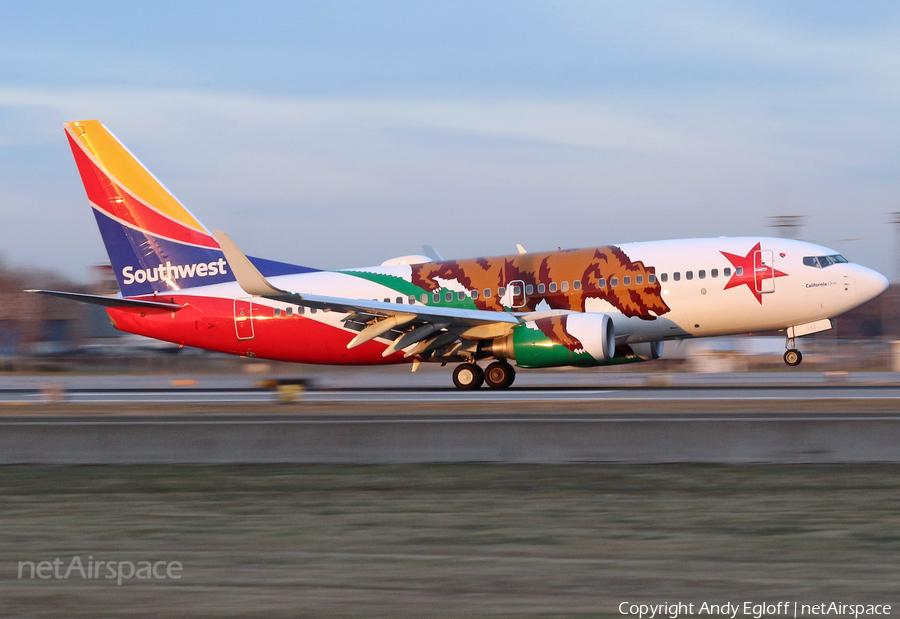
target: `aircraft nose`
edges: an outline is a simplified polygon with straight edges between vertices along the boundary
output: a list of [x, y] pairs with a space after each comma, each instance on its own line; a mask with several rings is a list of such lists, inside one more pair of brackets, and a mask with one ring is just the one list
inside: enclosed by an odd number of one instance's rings
[[868, 268], [857, 265], [855, 278], [858, 301], [860, 305], [868, 302], [877, 297], [886, 291], [889, 285], [888, 279], [878, 272]]

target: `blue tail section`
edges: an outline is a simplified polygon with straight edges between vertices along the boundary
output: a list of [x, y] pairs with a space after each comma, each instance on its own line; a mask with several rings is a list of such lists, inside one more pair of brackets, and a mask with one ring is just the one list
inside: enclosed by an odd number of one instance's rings
[[[78, 121], [65, 124], [67, 136], [123, 296], [134, 296], [236, 281], [213, 235], [98, 121]], [[260, 272], [267, 276], [309, 272], [315, 269], [255, 258], [250, 258]]]

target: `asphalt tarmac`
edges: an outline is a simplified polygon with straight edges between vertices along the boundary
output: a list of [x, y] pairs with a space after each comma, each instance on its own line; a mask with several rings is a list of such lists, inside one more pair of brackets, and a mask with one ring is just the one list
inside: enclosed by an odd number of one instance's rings
[[175, 376], [171, 375], [59, 375], [0, 377], [0, 404], [49, 402], [130, 404], [251, 403], [263, 404], [280, 401], [285, 395], [274, 386], [279, 383], [303, 383], [302, 400], [308, 403], [377, 403], [410, 404], [443, 403], [546, 403], [547, 413], [560, 410], [556, 403], [594, 402], [611, 403], [616, 401], [673, 403], [684, 402], [818, 402], [876, 400], [891, 401], [900, 399], [900, 376], [893, 373], [850, 373], [790, 372], [743, 374], [649, 374], [551, 371], [519, 371], [515, 385], [505, 390], [483, 388], [473, 391], [460, 391], [449, 385], [449, 372], [437, 367], [411, 374], [405, 368], [331, 368], [302, 371], [292, 375], [257, 375], [247, 374]]
[[392, 368], [372, 372], [336, 370], [286, 376], [235, 375], [157, 376], [5, 376], [0, 382], [0, 464], [309, 463], [383, 464], [445, 462], [547, 463], [604, 462], [629, 463], [700, 462], [731, 463], [827, 463], [900, 462], [900, 382], [894, 374], [792, 373], [708, 375], [559, 372], [520, 372], [520, 378], [510, 390], [459, 391], [442, 384], [448, 376], [439, 368], [414, 375]]

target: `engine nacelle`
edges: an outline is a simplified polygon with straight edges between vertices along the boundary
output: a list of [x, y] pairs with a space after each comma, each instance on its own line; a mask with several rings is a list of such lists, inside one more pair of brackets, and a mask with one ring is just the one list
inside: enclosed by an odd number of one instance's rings
[[655, 341], [651, 342], [646, 342], [627, 345], [627, 347], [631, 349], [632, 354], [640, 360], [653, 360], [658, 359], [662, 356], [664, 343], [661, 341]]
[[571, 313], [536, 320], [514, 327], [506, 342], [507, 356], [513, 357], [519, 367], [589, 366], [602, 365], [609, 362], [615, 355], [615, 332], [613, 322], [608, 315], [596, 313]]
[[657, 359], [663, 355], [663, 341], [645, 342], [616, 346], [614, 324], [609, 315], [593, 313], [571, 313], [527, 322], [513, 328], [509, 335], [494, 340], [484, 351], [498, 358], [513, 358], [519, 367], [535, 368], [565, 366], [593, 366], [622, 364]]

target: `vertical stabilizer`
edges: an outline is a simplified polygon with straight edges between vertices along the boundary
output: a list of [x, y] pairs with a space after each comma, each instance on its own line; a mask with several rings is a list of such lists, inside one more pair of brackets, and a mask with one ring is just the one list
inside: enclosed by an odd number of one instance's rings
[[[202, 223], [189, 211], [97, 120], [66, 122], [65, 130], [90, 203], [92, 207], [121, 290], [125, 296], [174, 291], [192, 287], [235, 281], [216, 240]], [[257, 259], [251, 259], [267, 276], [311, 270], [305, 268]]]

